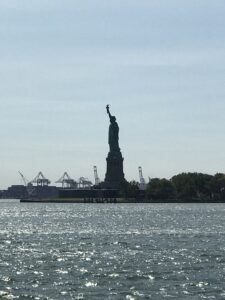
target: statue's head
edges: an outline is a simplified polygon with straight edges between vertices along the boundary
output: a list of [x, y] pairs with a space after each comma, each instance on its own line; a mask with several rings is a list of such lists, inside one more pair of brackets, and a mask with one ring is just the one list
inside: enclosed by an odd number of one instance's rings
[[116, 122], [116, 117], [114, 116], [111, 117], [112, 122]]

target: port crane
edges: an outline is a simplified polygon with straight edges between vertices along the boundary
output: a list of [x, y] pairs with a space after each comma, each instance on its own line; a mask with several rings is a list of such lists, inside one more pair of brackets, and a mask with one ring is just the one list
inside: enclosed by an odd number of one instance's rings
[[47, 186], [51, 183], [49, 179], [45, 178], [42, 172], [40, 171], [36, 177], [30, 182], [32, 183], [36, 183], [38, 187], [39, 186]]
[[140, 180], [139, 187], [141, 190], [145, 190], [146, 188], [146, 182], [143, 176], [142, 169], [142, 168], [140, 165], [138, 169], [139, 171], [139, 176]]
[[69, 176], [67, 172], [63, 172], [65, 173], [56, 181], [56, 183], [60, 183], [62, 184], [62, 188], [77, 188], [77, 182]]
[[93, 185], [92, 183], [89, 179], [84, 177], [80, 177], [78, 183], [78, 187], [82, 189], [87, 188], [91, 188], [92, 184]]
[[19, 171], [18, 172], [20, 175], [23, 181], [27, 191], [28, 196], [30, 196], [30, 197], [34, 195], [35, 191], [35, 189], [31, 182], [28, 181], [30, 180], [27, 180], [25, 176]]
[[95, 181], [95, 185], [99, 185], [100, 183], [100, 178], [98, 177], [97, 166], [92, 167], [94, 168], [94, 175]]

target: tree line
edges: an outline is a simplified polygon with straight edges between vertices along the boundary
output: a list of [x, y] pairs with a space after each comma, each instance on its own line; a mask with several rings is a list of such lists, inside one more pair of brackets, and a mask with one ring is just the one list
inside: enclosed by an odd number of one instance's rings
[[174, 176], [170, 179], [160, 178], [152, 178], [147, 185], [145, 191], [141, 191], [139, 188], [139, 183], [134, 181], [128, 182], [124, 182], [121, 187], [120, 192], [121, 196], [135, 199], [139, 198], [148, 202], [225, 202], [225, 174], [221, 173], [218, 173], [214, 175], [210, 175], [201, 173], [195, 173], [182, 173]]

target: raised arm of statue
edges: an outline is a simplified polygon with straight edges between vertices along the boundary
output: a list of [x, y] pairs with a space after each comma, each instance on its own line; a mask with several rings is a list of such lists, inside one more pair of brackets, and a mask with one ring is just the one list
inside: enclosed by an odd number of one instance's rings
[[106, 106], [107, 114], [108, 114], [110, 119], [112, 118], [110, 117], [112, 117], [110, 112], [109, 109], [109, 105]]

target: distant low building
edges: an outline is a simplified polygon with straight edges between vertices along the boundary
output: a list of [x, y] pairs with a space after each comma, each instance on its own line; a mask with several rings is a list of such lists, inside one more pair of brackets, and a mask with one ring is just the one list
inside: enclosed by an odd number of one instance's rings
[[23, 185], [12, 185], [6, 190], [0, 192], [0, 197], [2, 198], [11, 199], [15, 199], [34, 198], [57, 198], [58, 196], [58, 187], [54, 186], [32, 186], [32, 192], [33, 193], [29, 194], [29, 188]]
[[25, 186], [23, 185], [12, 185], [6, 190], [2, 191], [2, 195], [1, 196], [2, 198], [13, 199], [19, 199], [27, 197], [27, 190]]

